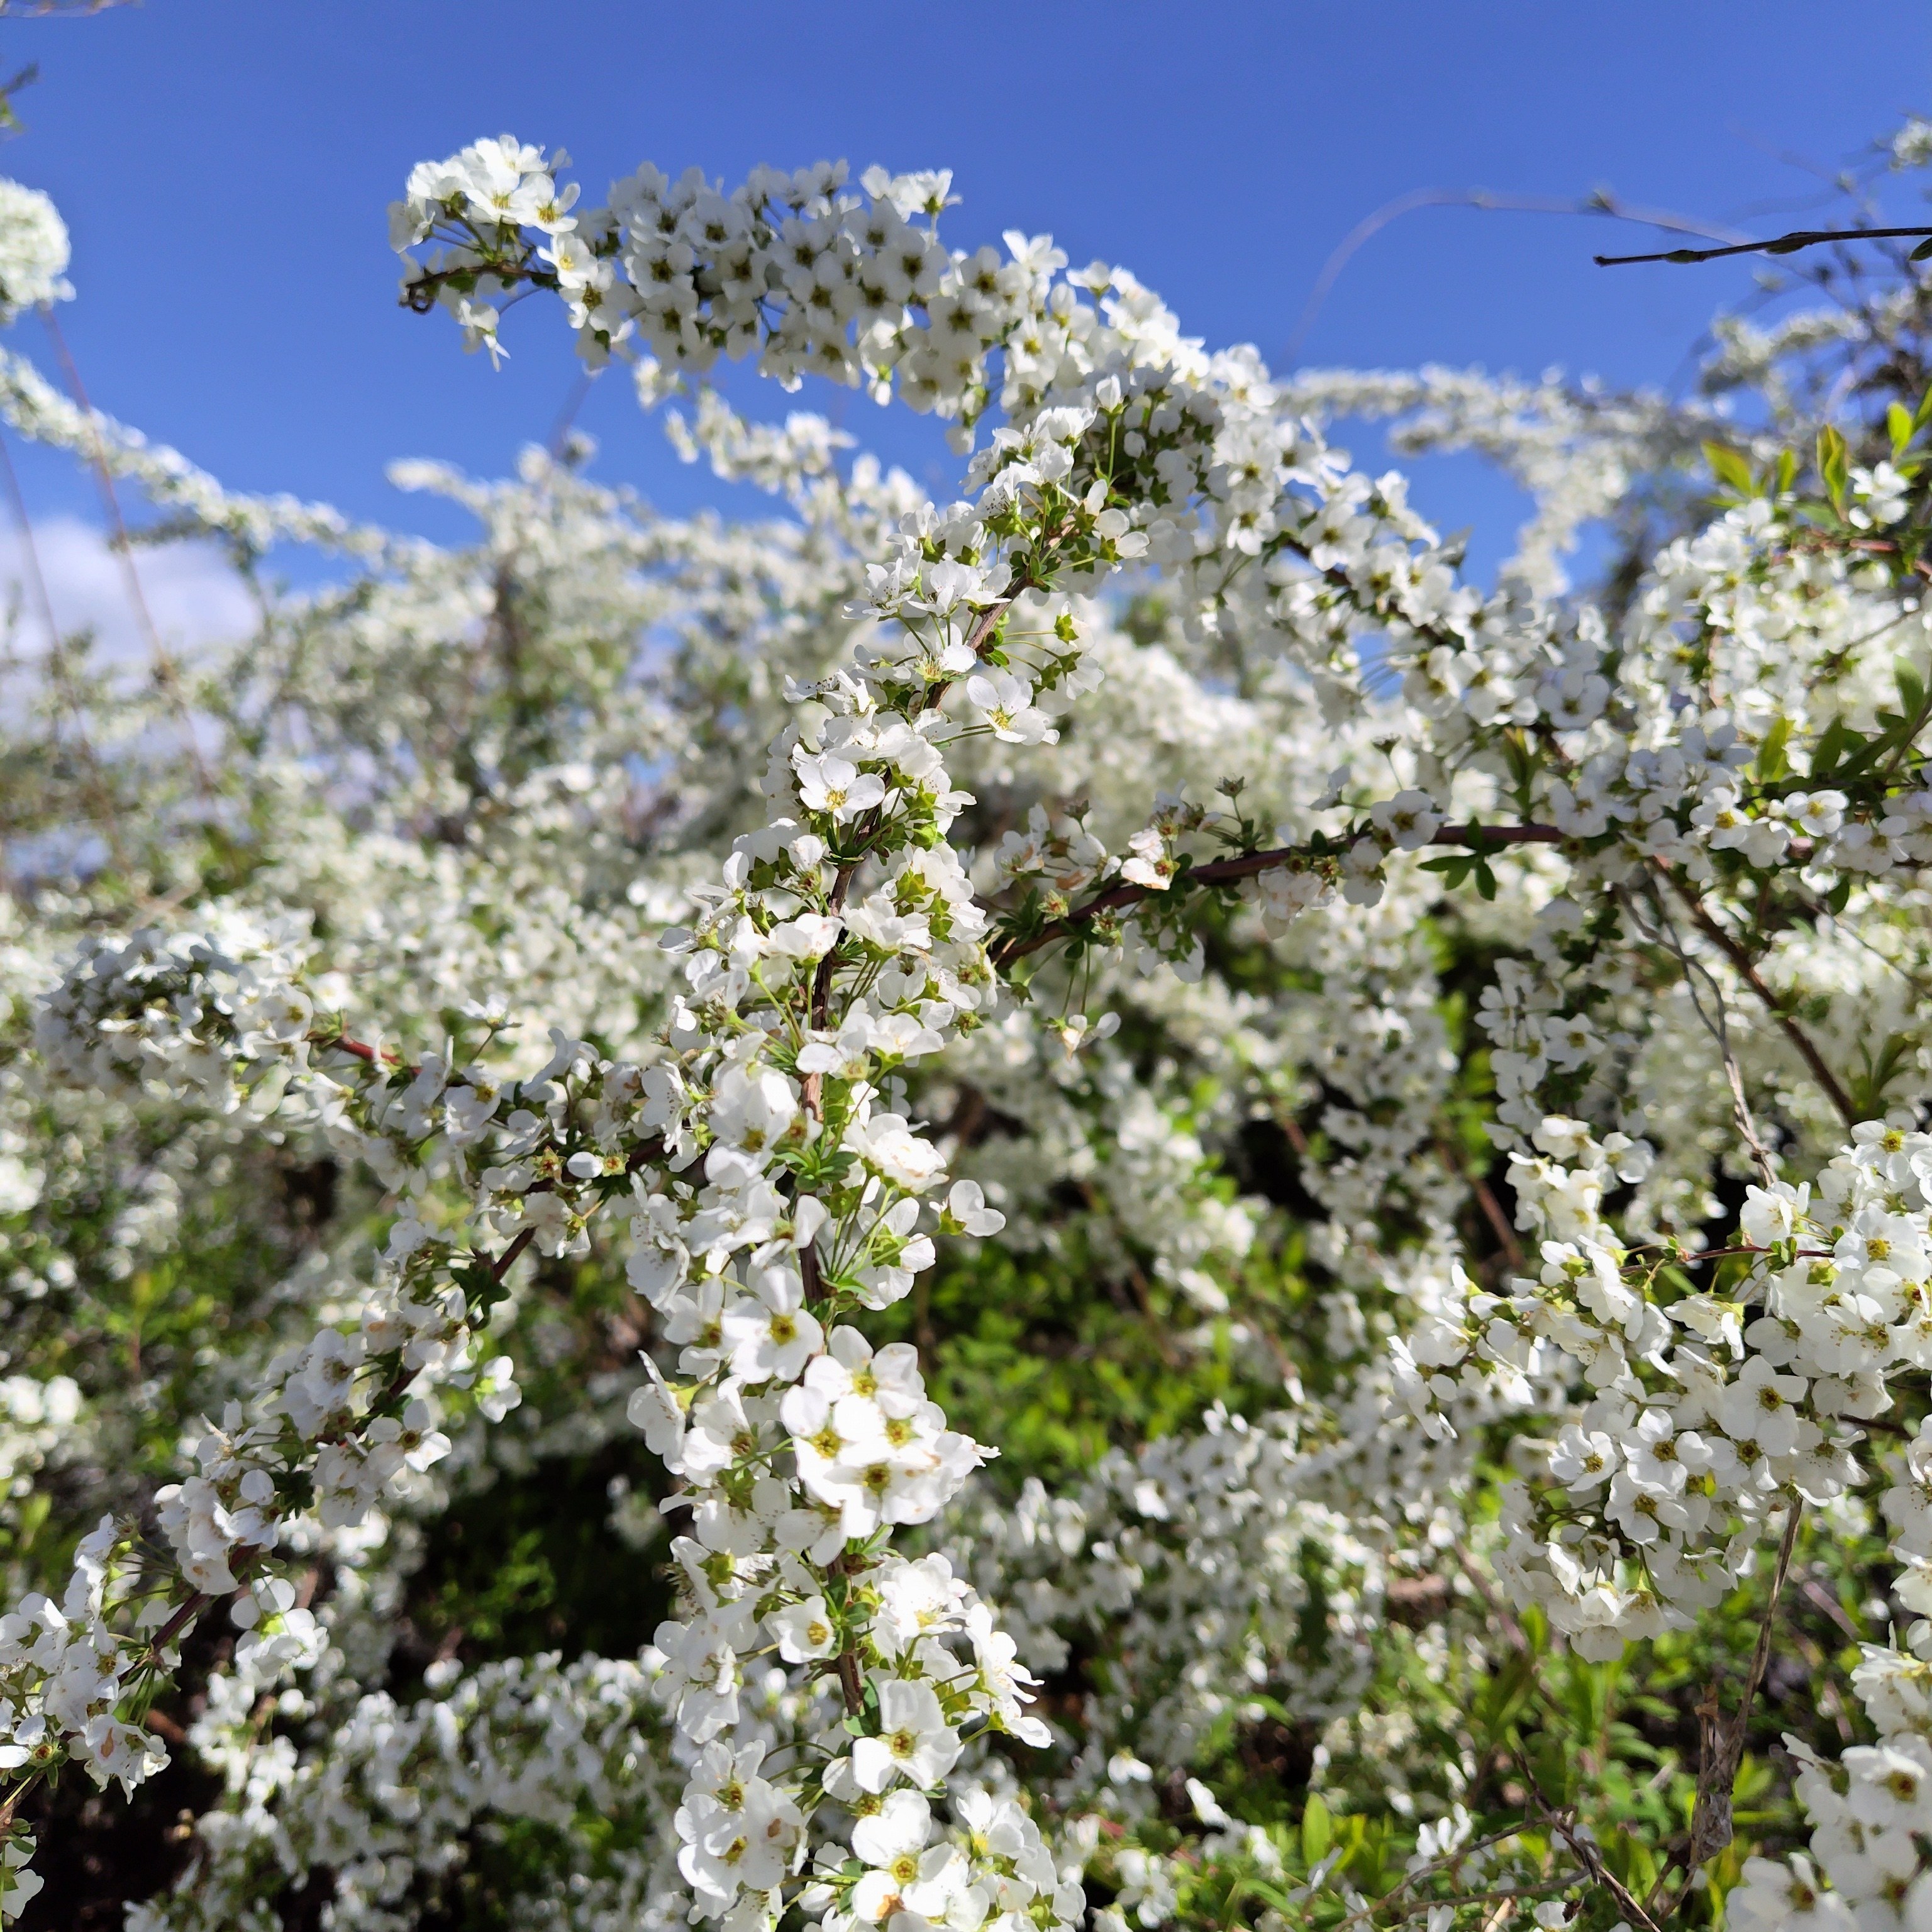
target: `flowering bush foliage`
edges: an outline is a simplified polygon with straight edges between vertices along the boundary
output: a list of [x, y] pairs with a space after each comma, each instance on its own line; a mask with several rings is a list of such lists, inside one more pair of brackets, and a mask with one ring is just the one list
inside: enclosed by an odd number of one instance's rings
[[[64, 638], [10, 675], [0, 1208], [5, 1244], [0, 1747], [8, 1918], [166, 1928], [428, 1926], [1150, 1927], [1932, 1924], [1932, 1136], [1923, 869], [1932, 856], [1925, 298], [1909, 266], [1770, 336], [1727, 324], [1698, 404], [1453, 375], [1271, 376], [1252, 350], [1208, 352], [1132, 277], [1020, 234], [970, 254], [940, 237], [950, 177], [760, 170], [735, 190], [644, 169], [589, 210], [544, 152], [506, 136], [415, 170], [391, 220], [410, 308], [445, 308], [493, 356], [510, 300], [555, 296], [591, 365], [626, 357], [684, 454], [779, 500], [766, 521], [671, 520], [590, 481], [576, 441], [488, 485], [422, 464], [395, 474], [471, 512], [479, 541], [446, 551], [285, 500], [248, 500], [0, 361], [8, 422], [139, 483], [176, 532], [218, 537], [259, 596], [258, 633], [180, 686], [121, 676]], [[1358, 472], [1322, 427], [1335, 413], [1398, 415], [1408, 446], [1482, 448], [1537, 497], [1517, 559], [1485, 592], [1388, 476]], [[749, 422], [700, 381], [719, 360], [862, 387], [951, 423], [966, 494], [933, 504], [814, 416]], [[1874, 403], [1870, 422], [1814, 422], [1811, 372], [1832, 356]], [[262, 568], [291, 539], [340, 559], [338, 583], [295, 596]], [[1563, 560], [1588, 522], [1622, 545], [1598, 587], [1572, 591]]]

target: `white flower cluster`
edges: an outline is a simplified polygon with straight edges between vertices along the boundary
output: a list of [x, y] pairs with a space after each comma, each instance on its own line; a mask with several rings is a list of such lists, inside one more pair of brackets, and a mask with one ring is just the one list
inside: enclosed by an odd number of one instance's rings
[[[38, 1771], [71, 1754], [100, 1785], [118, 1778], [129, 1791], [168, 1762], [166, 1748], [151, 1732], [116, 1714], [121, 1697], [166, 1658], [164, 1606], [158, 1615], [152, 1597], [144, 1604], [139, 1568], [124, 1560], [118, 1527], [110, 1516], [82, 1539], [75, 1556], [70, 1582], [59, 1601], [32, 1592], [0, 1622], [0, 1767], [11, 1773]], [[136, 1622], [154, 1636], [148, 1645], [123, 1645], [112, 1634], [114, 1620], [130, 1604], [140, 1610]]]
[[1570, 587], [1565, 558], [1576, 550], [1582, 529], [1612, 512], [1636, 481], [1696, 448], [1700, 437], [1725, 434], [1729, 427], [1715, 412], [1668, 402], [1659, 395], [1598, 394], [1587, 382], [1580, 392], [1548, 376], [1538, 384], [1428, 364], [1414, 373], [1304, 369], [1283, 381], [1283, 400], [1319, 421], [1394, 419], [1387, 435], [1390, 446], [1405, 455], [1474, 451], [1493, 461], [1532, 498], [1535, 512], [1520, 529], [1504, 572], [1538, 596], [1556, 596]]
[[278, 939], [242, 928], [230, 935], [171, 936], [148, 928], [123, 941], [98, 938], [79, 957], [56, 992], [40, 1006], [35, 1018], [35, 1048], [52, 1072], [74, 1085], [134, 1086], [151, 1079], [163, 1087], [200, 1091], [226, 1108], [238, 1103], [235, 1070], [283, 1057], [295, 1061], [305, 1057], [314, 1007], [291, 980], [296, 958]]
[[332, 507], [304, 503], [285, 494], [266, 499], [230, 491], [174, 449], [152, 444], [141, 434], [99, 412], [85, 411], [54, 386], [26, 358], [0, 348], [0, 416], [25, 436], [103, 464], [111, 475], [135, 481], [151, 502], [190, 518], [196, 527], [220, 536], [248, 555], [260, 554], [278, 540], [308, 543], [352, 556], [395, 559], [424, 556], [425, 545], [353, 524]]
[[[1932, 1907], [1932, 1881], [1918, 1844], [1932, 1825], [1932, 1624], [1914, 1622], [1906, 1648], [1868, 1646], [1852, 1679], [1878, 1743], [1847, 1748], [1835, 1763], [1822, 1760], [1800, 1739], [1787, 1742], [1799, 1768], [1796, 1787], [1814, 1826], [1808, 1856], [1746, 1860], [1739, 1885], [1727, 1897], [1727, 1922], [1744, 1932], [1780, 1932], [1814, 1928], [1846, 1932], [1872, 1924], [1916, 1925]], [[1924, 1584], [1926, 1436], [1923, 1425], [1909, 1453], [1912, 1481], [1887, 1492], [1885, 1513], [1903, 1532], [1899, 1550], [1911, 1560], [1899, 1594], [1922, 1613], [1932, 1607]]]
[[807, 373], [887, 394], [895, 387], [915, 407], [971, 420], [985, 409], [986, 352], [1036, 309], [1064, 255], [1015, 237], [1010, 262], [990, 250], [956, 257], [939, 242], [936, 220], [949, 201], [950, 175], [866, 175], [863, 196], [846, 191], [844, 167], [823, 164], [794, 173], [760, 168], [728, 197], [694, 170], [675, 182], [650, 166], [613, 186], [608, 207], [578, 211], [575, 186], [559, 188], [554, 176], [568, 160], [505, 136], [416, 169], [392, 214], [392, 240], [405, 252], [432, 239], [447, 243], [404, 280], [406, 299], [441, 302], [464, 327], [466, 342], [500, 356], [496, 299], [533, 274], [559, 292], [585, 356], [595, 364], [634, 335], [670, 368], [702, 374], [718, 358], [759, 355], [760, 370], [794, 386]]
[[[1075, 1755], [1055, 1795], [1063, 1808], [1082, 1801], [1130, 1817], [1145, 1814], [1150, 1798], [1132, 1763], [1186, 1764], [1214, 1730], [1264, 1695], [1297, 1720], [1322, 1725], [1354, 1708], [1364, 1688], [1387, 1572], [1386, 1556], [1322, 1498], [1337, 1459], [1301, 1444], [1292, 1412], [1274, 1414], [1258, 1426], [1215, 1410], [1202, 1430], [1150, 1443], [1135, 1457], [1112, 1454], [1076, 1495], [1052, 1498], [1036, 1480], [1012, 1508], [963, 1502], [950, 1540], [1002, 1613], [1028, 1663], [1045, 1674], [1064, 1670], [1072, 1643], [1104, 1642], [1110, 1664], [1105, 1682], [1084, 1702]], [[1318, 1563], [1323, 1575], [1324, 1628], [1310, 1642], [1311, 1571]]]
[[[1915, 1923], [1932, 1908], [1932, 1883], [1918, 1843], [1932, 1828], [1932, 1426], [1922, 1420], [1880, 1504], [1904, 1568], [1894, 1594], [1917, 1616], [1902, 1646], [1868, 1645], [1852, 1680], [1879, 1743], [1846, 1749], [1835, 1763], [1822, 1760], [1800, 1740], [1788, 1741], [1800, 1769], [1796, 1786], [1814, 1826], [1808, 1858], [1749, 1859], [1728, 1908], [1741, 1928], [1852, 1927], [1886, 1922]], [[1888, 1365], [1922, 1366], [1932, 1336], [1922, 1276], [1932, 1270], [1924, 1219], [1909, 1206], [1927, 1198], [1932, 1141], [1894, 1132], [1864, 1136], [1832, 1185], [1821, 1178], [1820, 1192], [1835, 1224], [1830, 1261], [1789, 1270], [1770, 1303], [1781, 1332], [1768, 1337], [1789, 1396], [1802, 1400], [1806, 1373], [1822, 1366], [1824, 1387], [1850, 1375], [1879, 1380]], [[1807, 1202], [1788, 1190], [1760, 1232], [1802, 1238]]]
[[1616, 1136], [1600, 1144], [1577, 1121], [1550, 1117], [1535, 1132], [1536, 1153], [1510, 1160], [1520, 1223], [1538, 1241], [1538, 1274], [1513, 1279], [1505, 1294], [1476, 1291], [1395, 1346], [1408, 1400], [1427, 1430], [1450, 1431], [1444, 1410], [1482, 1382], [1524, 1408], [1538, 1403], [1549, 1384], [1581, 1378], [1591, 1395], [1547, 1448], [1545, 1484], [1516, 1483], [1504, 1492], [1502, 1573], [1513, 1589], [1540, 1604], [1584, 1655], [1608, 1659], [1640, 1637], [1688, 1626], [1754, 1561], [1758, 1529], [1771, 1512], [1832, 1504], [1858, 1476], [1858, 1422], [1888, 1407], [1888, 1370], [1923, 1363], [1932, 1340], [1927, 1196], [1918, 1171], [1932, 1172], [1932, 1138], [1870, 1124], [1810, 1186], [1753, 1187], [1739, 1222], [1751, 1271], [1730, 1294], [1672, 1294], [1658, 1286], [1664, 1260], [1627, 1250], [1603, 1219], [1602, 1199], [1629, 1144]]
[[[964, 1598], [931, 1606], [934, 1630], [957, 1626], [974, 1648], [967, 1670], [907, 1607], [894, 1642], [899, 1571], [857, 1591], [880, 1528], [935, 1514], [983, 1453], [945, 1427], [902, 1350], [873, 1354], [836, 1313], [898, 1300], [932, 1256], [921, 1221], [991, 1232], [1000, 1220], [964, 1181], [928, 1209], [945, 1175], [938, 1150], [887, 1105], [882, 1083], [974, 1017], [988, 982], [982, 915], [944, 832], [964, 800], [948, 785], [926, 676], [885, 655], [829, 681], [775, 748], [766, 790], [782, 810], [765, 832], [742, 838], [696, 928], [671, 936], [688, 986], [649, 1064], [608, 1062], [556, 1028], [552, 1059], [536, 1078], [501, 1089], [446, 1054], [410, 1067], [316, 1021], [316, 1006], [269, 947], [243, 962], [208, 941], [96, 945], [40, 1009], [38, 1040], [49, 1066], [81, 1081], [140, 1076], [216, 1102], [310, 1105], [335, 1142], [405, 1192], [453, 1171], [468, 1180], [474, 1222], [510, 1244], [491, 1265], [460, 1256], [410, 1211], [391, 1232], [389, 1271], [352, 1331], [328, 1326], [271, 1364], [253, 1422], [234, 1411], [200, 1445], [200, 1474], [162, 1496], [162, 1520], [195, 1604], [233, 1588], [276, 1544], [295, 1478], [312, 1486], [323, 1525], [354, 1526], [404, 1468], [424, 1468], [447, 1450], [425, 1393], [431, 1383], [470, 1382], [478, 1308], [520, 1252], [574, 1252], [599, 1207], [636, 1190], [632, 1280], [656, 1307], [690, 1382], [643, 1391], [634, 1412], [658, 1453], [691, 1484], [693, 1534], [675, 1544], [700, 1615], [663, 1633], [682, 1733], [701, 1744], [732, 1720], [742, 1663], [789, 1604], [804, 1606], [860, 1736], [837, 1724], [819, 1742], [830, 1758], [787, 1781], [766, 1860], [741, 1863], [713, 1815], [687, 1793], [691, 1877], [712, 1914], [757, 1923], [808, 1853], [804, 1816], [819, 1802], [937, 1784], [958, 1755], [962, 1724], [1032, 1732], [1010, 1646]], [[919, 649], [944, 667], [985, 642], [1003, 605], [977, 610], [954, 592]], [[962, 1869], [966, 1889], [1020, 1911], [1037, 1888], [994, 1866]], [[498, 1364], [484, 1375], [478, 1407], [499, 1414], [516, 1396]], [[827, 1911], [844, 1910], [850, 1877], [829, 1876]], [[903, 568], [896, 601], [913, 604], [922, 584]]]
[[584, 1816], [644, 1822], [643, 1847], [624, 1870], [616, 1888], [653, 1925], [674, 1923], [670, 1913], [647, 1902], [674, 1880], [660, 1822], [676, 1792], [651, 1708], [652, 1671], [640, 1662], [588, 1658], [566, 1666], [548, 1654], [461, 1673], [452, 1666], [434, 1670], [434, 1694], [405, 1707], [384, 1692], [364, 1694], [329, 1727], [326, 1750], [299, 1755], [285, 1748], [267, 1759], [253, 1744], [250, 1716], [262, 1686], [248, 1674], [217, 1680], [210, 1709], [194, 1729], [196, 1748], [226, 1775], [236, 1807], [204, 1817], [194, 1882], [130, 1912], [130, 1932], [212, 1932], [250, 1923], [260, 1900], [323, 1868], [331, 1874], [331, 1922], [345, 1932], [396, 1932], [412, 1923], [411, 1894], [460, 1870], [464, 1835], [483, 1821], [536, 1820], [568, 1832]]
[[0, 322], [11, 322], [22, 310], [72, 298], [74, 290], [64, 275], [71, 256], [68, 231], [56, 206], [45, 194], [10, 179], [0, 177]]

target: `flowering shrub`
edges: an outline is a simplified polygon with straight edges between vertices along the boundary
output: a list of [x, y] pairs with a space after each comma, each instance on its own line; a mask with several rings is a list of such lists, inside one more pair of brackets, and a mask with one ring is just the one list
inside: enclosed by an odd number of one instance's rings
[[[589, 210], [544, 152], [506, 136], [415, 170], [391, 220], [412, 310], [444, 308], [494, 357], [510, 300], [555, 296], [591, 365], [626, 358], [683, 452], [780, 500], [766, 521], [670, 520], [589, 481], [575, 441], [488, 485], [422, 464], [395, 474], [472, 512], [478, 542], [446, 551], [218, 483], [0, 361], [6, 420], [137, 482], [178, 530], [218, 537], [259, 593], [259, 632], [179, 693], [51, 638], [9, 713], [0, 1210], [7, 1260], [0, 1516], [14, 1593], [0, 1624], [1, 1913], [62, 1924], [120, 1904], [137, 1932], [308, 1924], [1039, 1928], [1203, 1926], [1932, 1924], [1932, 1140], [1923, 868], [1932, 858], [1925, 299], [1910, 269], [1773, 336], [1728, 326], [1697, 405], [1454, 376], [1272, 377], [1251, 350], [1208, 352], [1133, 278], [1017, 233], [971, 254], [940, 238], [950, 178], [762, 170], [733, 190], [644, 168]], [[1484, 448], [1538, 500], [1518, 558], [1486, 593], [1388, 476], [1362, 476], [1324, 432], [1335, 412], [1399, 415], [1408, 446]], [[721, 358], [864, 388], [951, 424], [967, 494], [937, 505], [814, 417], [746, 422], [700, 380]], [[1870, 422], [1812, 422], [1807, 373], [1824, 353], [1876, 404]], [[288, 539], [340, 558], [339, 582], [295, 596], [260, 567]], [[1597, 589], [1571, 592], [1562, 560], [1587, 522], [1624, 540]]]

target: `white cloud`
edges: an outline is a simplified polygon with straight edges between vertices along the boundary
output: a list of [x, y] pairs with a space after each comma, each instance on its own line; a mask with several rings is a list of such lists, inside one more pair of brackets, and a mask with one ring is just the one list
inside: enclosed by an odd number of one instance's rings
[[[96, 635], [98, 661], [145, 666], [151, 650], [129, 592], [122, 565], [99, 528], [74, 517], [59, 516], [34, 524], [34, 538], [55, 620], [64, 634], [91, 626]], [[164, 647], [179, 659], [191, 659], [202, 646], [238, 639], [254, 628], [254, 602], [218, 547], [206, 542], [182, 542], [134, 550], [134, 562], [145, 601]], [[20, 599], [21, 629], [17, 644], [23, 656], [38, 656], [46, 644], [38, 605], [24, 584], [21, 541], [16, 526], [0, 535], [0, 591]]]

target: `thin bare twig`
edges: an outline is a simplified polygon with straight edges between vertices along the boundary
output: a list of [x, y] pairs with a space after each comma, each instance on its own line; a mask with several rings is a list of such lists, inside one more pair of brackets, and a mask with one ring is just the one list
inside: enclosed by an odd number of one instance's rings
[[1576, 1829], [1573, 1819], [1552, 1810], [1532, 1782], [1530, 1788], [1532, 1798], [1550, 1825], [1596, 1882], [1611, 1893], [1620, 1910], [1650, 1932], [1660, 1932], [1660, 1923], [1604, 1863], [1598, 1848], [1584, 1834]]
[[1446, 1134], [1438, 1136], [1436, 1143], [1437, 1153], [1446, 1167], [1467, 1184], [1496, 1239], [1506, 1260], [1512, 1268], [1520, 1270], [1526, 1264], [1524, 1252], [1514, 1228], [1482, 1172], [1472, 1168]]
[[1660, 862], [1658, 867], [1683, 899], [1698, 928], [1724, 952], [1744, 981], [1758, 997], [1802, 1058], [1848, 1127], [1857, 1125], [1859, 1116], [1850, 1095], [1825, 1062], [1815, 1045], [1790, 1015], [1760, 975], [1747, 949], [1718, 922], [1684, 881]]
[[1664, 1920], [1673, 1918], [1698, 1869], [1730, 1844], [1733, 1835], [1732, 1796], [1751, 1711], [1768, 1658], [1772, 1630], [1802, 1517], [1802, 1502], [1794, 1495], [1790, 1501], [1770, 1592], [1742, 1696], [1736, 1710], [1726, 1719], [1719, 1713], [1714, 1684], [1696, 1710], [1700, 1722], [1702, 1748], [1694, 1807], [1688, 1841], [1659, 1877], [1646, 1904], [1658, 1900], [1675, 1864], [1681, 1859], [1683, 1876]]
[[1657, 253], [1622, 256], [1594, 256], [1598, 266], [1618, 266], [1653, 262], [1693, 263], [1756, 252], [1781, 255], [1832, 242], [1932, 237], [1932, 226], [1903, 226], [1841, 230], [1798, 230], [1761, 241], [1744, 242], [1700, 250], [1683, 248]]
[[85, 776], [85, 787], [118, 871], [125, 878], [128, 868], [118, 812], [97, 751], [88, 731], [85, 712], [68, 671], [65, 648], [56, 620], [24, 496], [5, 438], [0, 436], [0, 468], [20, 539], [27, 582], [47, 640], [47, 669], [56, 694], [71, 716], [76, 735], [76, 751]]
[[145, 595], [96, 417], [74, 360], [50, 304], [42, 303], [40, 313], [62, 364], [71, 394], [88, 427], [89, 456], [110, 526], [110, 543], [118, 558], [130, 605], [148, 651], [155, 680], [166, 698], [182, 733], [198, 792], [205, 799], [212, 793], [212, 781], [202, 757], [174, 659], [163, 643]]
[[[1732, 1097], [1735, 1121], [1767, 1186], [1775, 1179], [1774, 1166], [1758, 1132], [1729, 1034], [1727, 1008], [1721, 987], [1707, 968], [1691, 956], [1677, 933], [1661, 897], [1653, 890], [1651, 902], [1657, 916], [1658, 940], [1676, 957], [1684, 973], [1685, 988], [1696, 1015], [1718, 1044]], [[1625, 897], [1624, 903], [1642, 932], [1642, 921], [1634, 900]], [[1696, 988], [1700, 980], [1708, 989], [1712, 1006], [1708, 1012]]]
[[[1463, 1860], [1522, 1835], [1523, 1827], [1518, 1824], [1457, 1847], [1409, 1874], [1381, 1898], [1361, 1906], [1337, 1924], [1334, 1932], [1345, 1932], [1347, 1928], [1378, 1915], [1423, 1880], [1440, 1874]], [[1537, 1896], [1537, 1889], [1521, 1893], [1493, 1892], [1462, 1895], [1458, 1903], [1475, 1904], [1504, 1898]]]
[[1499, 194], [1481, 188], [1456, 189], [1432, 188], [1412, 190], [1384, 204], [1358, 224], [1329, 256], [1318, 275], [1301, 316], [1283, 352], [1282, 363], [1292, 363], [1339, 276], [1354, 254], [1382, 229], [1405, 214], [1430, 207], [1464, 207], [1484, 211], [1600, 215], [1673, 232], [1710, 237], [1732, 237], [1736, 230], [1713, 227], [1665, 211], [1626, 206], [1608, 189], [1600, 188], [1580, 199]]

